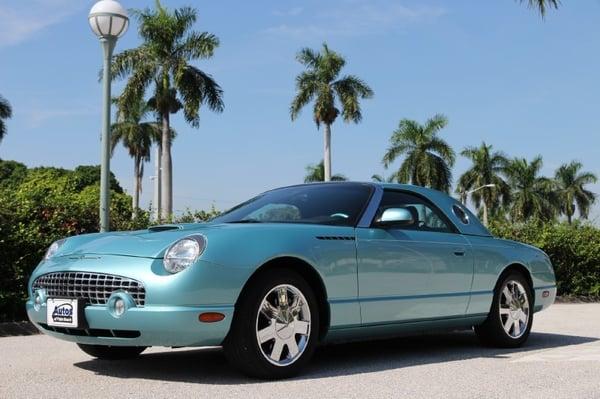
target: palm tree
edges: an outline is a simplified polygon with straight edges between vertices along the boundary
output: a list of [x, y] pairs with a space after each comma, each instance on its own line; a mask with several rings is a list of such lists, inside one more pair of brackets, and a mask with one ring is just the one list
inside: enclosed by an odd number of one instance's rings
[[399, 127], [393, 133], [390, 140], [391, 144], [383, 158], [383, 163], [386, 169], [401, 155], [405, 157], [399, 169], [396, 173], [397, 180], [402, 183], [408, 183], [433, 188], [448, 193], [452, 180], [451, 168], [455, 161], [455, 153], [448, 143], [438, 136], [438, 132], [447, 125], [447, 118], [439, 113], [422, 125], [413, 120], [403, 119], [399, 122]]
[[582, 164], [576, 161], [569, 162], [571, 163], [561, 165], [555, 172], [555, 182], [560, 202], [561, 212], [567, 216], [568, 223], [572, 224], [572, 218], [575, 212], [575, 205], [582, 218], [587, 218], [591, 205], [595, 202], [596, 196], [593, 192], [589, 191], [583, 187], [587, 184], [592, 184], [597, 182], [597, 176], [590, 172], [581, 172]]
[[0, 143], [7, 132], [4, 120], [12, 117], [12, 109], [9, 102], [5, 98], [0, 95]]
[[488, 226], [488, 217], [490, 211], [494, 212], [501, 204], [506, 205], [510, 202], [510, 187], [504, 180], [501, 175], [505, 170], [509, 161], [504, 154], [500, 152], [493, 151], [493, 146], [484, 142], [478, 147], [468, 147], [462, 150], [461, 155], [468, 158], [472, 161], [472, 167], [463, 173], [459, 179], [456, 191], [465, 203], [469, 193], [477, 209], [482, 208], [484, 226]]
[[[325, 181], [324, 176], [324, 162], [322, 159], [318, 164], [312, 165], [308, 165], [306, 168], [306, 175], [304, 181], [306, 183], [314, 182]], [[330, 181], [348, 181], [347, 177], [341, 174], [336, 174], [331, 177]]]
[[296, 59], [307, 69], [296, 77], [296, 95], [291, 104], [290, 111], [291, 119], [295, 120], [299, 115], [302, 108], [314, 100], [313, 117], [318, 129], [324, 123], [324, 181], [331, 181], [331, 126], [341, 112], [344, 121], [357, 123], [363, 120], [359, 100], [373, 97], [373, 91], [365, 82], [353, 75], [346, 75], [340, 78], [340, 73], [346, 62], [341, 55], [333, 51], [324, 43], [320, 52], [315, 51], [309, 48], [304, 48], [297, 54]]
[[191, 30], [197, 18], [196, 9], [186, 7], [171, 11], [163, 7], [158, 0], [155, 9], [136, 10], [135, 15], [140, 23], [139, 34], [144, 42], [138, 47], [116, 55], [112, 64], [113, 77], [118, 78], [130, 76], [122, 96], [123, 103], [135, 103], [138, 99], [143, 98], [149, 86], [153, 86], [154, 104], [161, 123], [161, 144], [162, 148], [161, 169], [162, 217], [169, 217], [172, 213], [172, 172], [170, 115], [178, 112], [182, 109], [186, 120], [192, 127], [199, 128], [199, 112], [201, 105], [206, 104], [211, 111], [222, 112], [224, 107], [222, 90], [213, 78], [192, 64], [195, 60], [211, 58], [219, 44], [218, 38], [206, 32], [201, 33]]
[[543, 162], [541, 156], [537, 156], [530, 163], [524, 158], [516, 158], [510, 161], [505, 169], [505, 173], [512, 191], [511, 193], [512, 201], [511, 207], [509, 212], [511, 217], [514, 221], [524, 221], [530, 218], [537, 218], [543, 220], [550, 220], [557, 216], [558, 210], [558, 201], [556, 193], [553, 189], [553, 184], [552, 180], [539, 175]]
[[551, 8], [558, 9], [559, 3], [560, 5], [560, 0], [518, 0], [522, 3], [527, 2], [529, 7], [537, 9], [540, 13], [543, 19], [544, 18], [548, 9]]
[[386, 178], [382, 175], [377, 174], [373, 174], [371, 177], [371, 180], [375, 182], [384, 183], [392, 183], [396, 177], [394, 174], [391, 175], [387, 178]]
[[111, 126], [112, 153], [118, 143], [122, 142], [123, 146], [128, 150], [129, 154], [134, 160], [134, 185], [132, 205], [133, 211], [132, 217], [135, 217], [139, 208], [139, 197], [142, 190], [142, 182], [144, 170], [144, 163], [150, 160], [151, 149], [153, 142], [159, 143], [161, 138], [161, 133], [160, 126], [154, 122], [144, 122], [145, 117], [151, 112], [150, 106], [141, 98], [136, 102], [123, 107], [123, 103], [117, 100], [116, 103], [120, 104], [117, 115], [117, 122]]

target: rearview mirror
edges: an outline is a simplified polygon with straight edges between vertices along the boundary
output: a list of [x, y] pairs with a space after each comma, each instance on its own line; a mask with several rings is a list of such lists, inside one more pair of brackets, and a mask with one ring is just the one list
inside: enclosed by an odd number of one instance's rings
[[404, 226], [413, 224], [415, 221], [412, 214], [407, 209], [403, 208], [387, 208], [378, 219], [376, 223], [381, 226], [386, 226], [395, 225]]

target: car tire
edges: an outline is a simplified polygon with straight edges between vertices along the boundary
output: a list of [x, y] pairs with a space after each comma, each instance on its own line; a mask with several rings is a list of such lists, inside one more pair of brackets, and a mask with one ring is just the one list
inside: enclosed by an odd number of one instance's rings
[[137, 358], [147, 347], [113, 346], [95, 345], [81, 344], [77, 344], [81, 350], [92, 357], [104, 360], [117, 360]]
[[283, 269], [272, 269], [262, 274], [247, 287], [238, 301], [230, 330], [223, 345], [225, 354], [232, 365], [248, 376], [263, 379], [280, 379], [294, 376], [308, 363], [316, 348], [319, 335], [319, 310], [316, 296], [313, 290], [301, 275], [291, 270]]
[[486, 320], [483, 324], [474, 327], [475, 332], [482, 343], [488, 346], [504, 348], [515, 348], [521, 346], [528, 338], [533, 324], [534, 302], [532, 288], [523, 274], [518, 272], [509, 272], [500, 279], [494, 291], [494, 297], [490, 312]]

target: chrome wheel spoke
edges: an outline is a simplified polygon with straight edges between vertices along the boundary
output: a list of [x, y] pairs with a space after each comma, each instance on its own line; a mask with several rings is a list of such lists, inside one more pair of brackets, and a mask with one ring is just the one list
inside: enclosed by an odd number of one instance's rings
[[262, 344], [269, 341], [270, 340], [275, 339], [275, 323], [271, 323], [269, 326], [262, 329], [257, 333], [259, 343]]
[[505, 331], [509, 334], [510, 334], [511, 327], [513, 326], [513, 319], [510, 317], [509, 316], [505, 322], [504, 322], [503, 326]]
[[521, 311], [519, 315], [519, 320], [525, 324], [526, 325], [528, 321], [528, 315], [524, 313], [526, 312]]
[[505, 287], [504, 288], [503, 293], [506, 300], [506, 303], [510, 303], [512, 299], [513, 296], [508, 287], [508, 285]]
[[309, 334], [309, 330], [310, 324], [309, 322], [300, 320], [296, 320], [294, 323], [295, 331], [296, 334], [307, 335]]
[[282, 340], [276, 338], [270, 356], [271, 359], [277, 362], [279, 362], [281, 358], [282, 353], [284, 346], [284, 344]]
[[513, 334], [516, 336], [518, 336], [521, 334], [521, 330], [520, 321], [517, 319], [515, 319], [513, 324], [514, 326]]
[[299, 348], [296, 341], [294, 337], [292, 336], [286, 343], [290, 357], [292, 358], [299, 354]]
[[503, 315], [509, 315], [510, 313], [510, 309], [508, 308], [502, 308], [501, 306], [500, 310], [500, 314]]
[[269, 320], [278, 318], [279, 313], [278, 309], [274, 307], [271, 303], [265, 300], [261, 306], [261, 313]]

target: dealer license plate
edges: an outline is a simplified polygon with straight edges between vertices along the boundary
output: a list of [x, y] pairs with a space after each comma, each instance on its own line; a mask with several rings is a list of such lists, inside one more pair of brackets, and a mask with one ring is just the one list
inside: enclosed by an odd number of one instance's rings
[[69, 299], [47, 298], [47, 324], [50, 326], [74, 328], [78, 328], [79, 324], [79, 308], [80, 304], [77, 299]]

